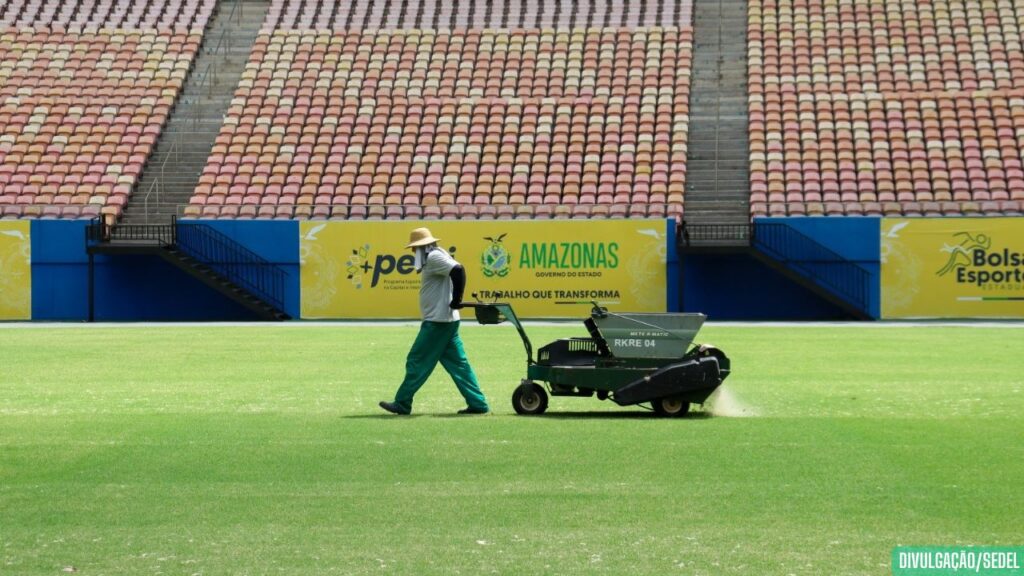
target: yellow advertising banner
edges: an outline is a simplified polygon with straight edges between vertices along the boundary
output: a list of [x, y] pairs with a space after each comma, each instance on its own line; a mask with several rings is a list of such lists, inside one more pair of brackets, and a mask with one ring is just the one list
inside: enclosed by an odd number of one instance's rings
[[305, 319], [353, 318], [418, 318], [419, 275], [415, 272], [412, 252], [405, 248], [411, 229], [426, 225], [440, 242], [466, 269], [468, 279], [465, 300], [472, 301], [472, 292], [485, 301], [511, 301], [519, 315], [531, 317], [568, 317], [578, 315], [580, 310], [556, 304], [567, 301], [597, 301], [618, 309], [639, 312], [666, 312], [666, 262], [668, 225], [665, 220], [551, 221], [309, 221], [300, 223], [301, 315]]
[[881, 227], [881, 313], [883, 318], [954, 318], [987, 317], [1024, 318], [1024, 218], [918, 218], [914, 219], [883, 219]]
[[0, 320], [31, 320], [31, 261], [30, 220], [11, 220], [9, 221], [0, 221]]

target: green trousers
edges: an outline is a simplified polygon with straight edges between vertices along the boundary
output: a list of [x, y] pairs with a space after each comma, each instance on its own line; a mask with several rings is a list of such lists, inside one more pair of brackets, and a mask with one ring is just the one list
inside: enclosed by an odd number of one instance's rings
[[480, 411], [489, 410], [488, 405], [465, 353], [459, 333], [459, 322], [440, 322], [424, 321], [407, 357], [405, 377], [396, 394], [394, 402], [403, 410], [411, 413], [414, 396], [431, 374], [439, 361], [455, 383], [459, 391], [465, 399], [469, 408]]

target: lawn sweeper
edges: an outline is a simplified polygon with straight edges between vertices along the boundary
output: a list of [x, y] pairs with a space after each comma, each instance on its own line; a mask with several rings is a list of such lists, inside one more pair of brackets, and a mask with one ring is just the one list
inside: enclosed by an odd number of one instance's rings
[[721, 350], [709, 345], [690, 345], [707, 316], [695, 313], [613, 313], [592, 301], [590, 315], [583, 322], [590, 336], [558, 339], [540, 348], [534, 358], [532, 344], [510, 303], [465, 303], [474, 309], [477, 322], [487, 325], [509, 321], [518, 331], [527, 353], [527, 374], [512, 395], [513, 408], [520, 415], [536, 415], [544, 413], [548, 406], [548, 390], [552, 396], [596, 397], [601, 400], [609, 399], [622, 406], [650, 404], [658, 415], [677, 418], [686, 415], [691, 403], [702, 404], [730, 373], [730, 360]]

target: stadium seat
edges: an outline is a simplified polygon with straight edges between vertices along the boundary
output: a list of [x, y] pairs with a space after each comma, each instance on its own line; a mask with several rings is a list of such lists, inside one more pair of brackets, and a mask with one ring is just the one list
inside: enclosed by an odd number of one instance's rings
[[63, 3], [52, 1], [9, 4], [3, 13], [7, 26], [22, 26], [0, 30], [0, 153], [0, 205], [21, 205], [18, 216], [33, 218], [91, 218], [101, 214], [120, 214], [167, 119], [198, 49], [213, 1], [152, 0], [138, 4], [140, 12], [109, 12], [112, 3], [84, 0]]
[[[275, 3], [241, 78], [215, 146], [190, 202], [194, 206], [206, 206], [214, 190], [236, 191], [258, 205], [279, 205], [284, 197], [298, 202], [368, 207], [348, 211], [348, 218], [436, 218], [451, 219], [607, 217], [611, 212], [574, 211], [573, 204], [601, 202], [626, 206], [624, 215], [616, 208], [615, 217], [682, 217], [685, 185], [692, 31], [678, 26], [573, 28], [557, 32], [541, 28], [473, 28], [405, 30], [349, 29], [344, 24], [328, 29], [301, 30], [302, 13], [293, 3]], [[321, 211], [293, 210], [295, 218], [325, 217]], [[321, 3], [335, 17], [342, 4]]]
[[37, 30], [64, 30], [70, 32], [80, 32], [84, 30], [104, 28], [109, 29], [132, 29], [188, 31], [202, 31], [206, 26], [216, 4], [215, 0], [145, 0], [137, 2], [116, 2], [101, 0], [37, 0], [25, 2], [10, 2], [6, 10], [0, 12], [0, 26], [18, 28], [33, 28]]
[[[1015, 7], [1010, 3], [988, 3], [980, 0], [922, 5], [916, 2], [856, 0], [846, 3], [828, 1], [809, 10], [805, 2], [789, 0], [760, 0], [750, 3], [748, 13], [748, 114], [750, 141], [751, 215], [770, 213], [764, 203], [777, 201], [777, 194], [792, 208], [802, 202], [825, 201], [825, 214], [946, 215], [993, 213], [978, 204], [1009, 199], [1024, 192], [1024, 175], [1016, 133], [1024, 118], [1024, 57]], [[984, 23], [991, 34], [972, 35], [964, 41], [970, 27]], [[878, 31], [869, 37], [857, 31]]]
[[559, 1], [549, 0], [538, 6], [520, 0], [494, 0], [486, 5], [470, 0], [452, 0], [445, 2], [426, 0], [406, 3], [350, 2], [343, 0], [321, 0], [310, 3], [282, 0], [271, 2], [264, 24], [265, 30], [382, 30], [407, 29], [419, 35], [437, 31], [474, 29], [507, 29], [511, 30], [540, 28], [563, 31], [573, 28], [585, 29], [607, 27], [624, 28], [691, 25], [693, 0], [674, 2], [656, 2], [652, 0], [634, 0], [627, 4], [594, 0]]

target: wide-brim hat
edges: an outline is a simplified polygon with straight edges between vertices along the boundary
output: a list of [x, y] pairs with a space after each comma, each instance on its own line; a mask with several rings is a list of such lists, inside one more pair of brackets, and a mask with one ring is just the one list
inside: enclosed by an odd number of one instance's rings
[[410, 241], [405, 248], [410, 248], [428, 245], [438, 242], [439, 240], [433, 237], [429, 229], [424, 227], [415, 229], [410, 233]]

